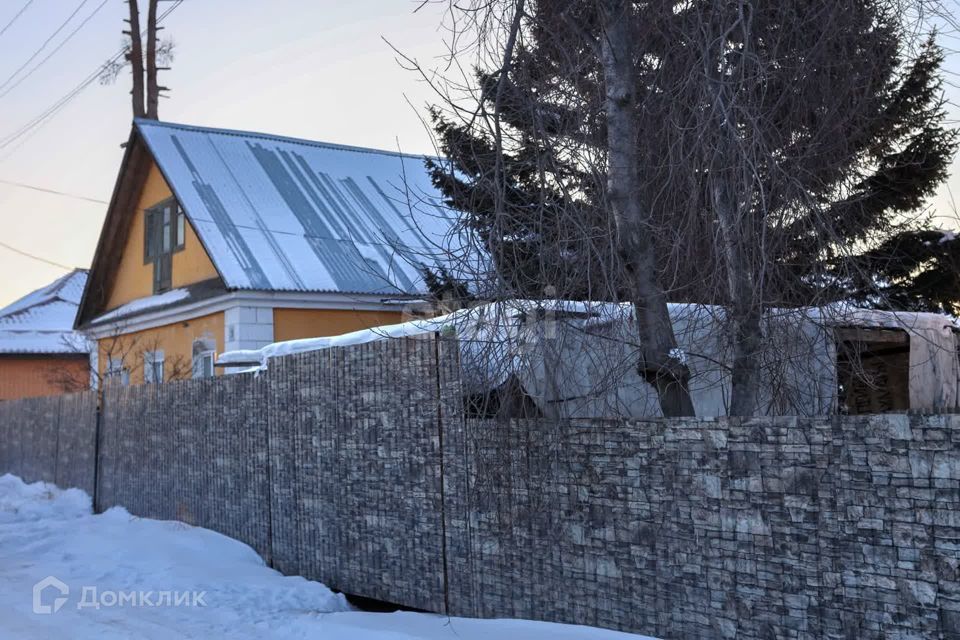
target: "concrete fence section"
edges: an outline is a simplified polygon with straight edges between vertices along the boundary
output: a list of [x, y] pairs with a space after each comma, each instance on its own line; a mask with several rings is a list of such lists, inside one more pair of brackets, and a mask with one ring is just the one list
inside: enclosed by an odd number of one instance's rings
[[243, 540], [284, 573], [300, 574], [348, 592], [451, 615], [521, 617], [602, 626], [669, 638], [960, 638], [960, 416], [909, 416], [541, 422], [480, 420], [464, 417], [455, 345], [429, 336], [300, 354], [274, 361], [265, 373], [107, 390], [99, 414], [92, 394], [0, 403], [0, 471], [95, 490], [98, 509], [121, 504], [138, 516], [183, 520]]

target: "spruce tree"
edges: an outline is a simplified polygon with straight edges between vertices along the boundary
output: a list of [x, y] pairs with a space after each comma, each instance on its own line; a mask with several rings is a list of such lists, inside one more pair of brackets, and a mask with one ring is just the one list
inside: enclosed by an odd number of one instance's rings
[[[835, 52], [843, 63], [814, 69], [802, 77], [786, 68], [791, 56], [802, 58], [802, 51], [786, 51], [783, 74], [768, 75], [764, 91], [777, 98], [769, 103], [770, 130], [786, 132], [775, 153], [787, 159], [757, 169], [771, 192], [784, 193], [782, 173], [789, 170], [794, 190], [774, 201], [765, 224], [775, 252], [764, 268], [771, 290], [766, 305], [802, 306], [844, 300], [879, 308], [960, 312], [960, 243], [921, 213], [926, 201], [944, 180], [957, 144], [956, 132], [947, 128], [941, 86], [942, 52], [932, 36], [915, 55], [908, 55], [906, 37], [885, 13], [858, 2], [863, 18], [851, 20], [852, 44]], [[596, 21], [588, 3], [556, 2], [533, 5], [524, 38], [502, 82], [500, 72], [477, 72], [484, 113], [497, 114], [505, 127], [503, 148], [499, 152], [490, 131], [435, 109], [432, 120], [446, 161], [428, 163], [436, 185], [481, 240], [494, 263], [502, 295], [623, 300], [619, 266], [610, 246], [610, 229], [602, 192], [603, 177], [585, 169], [566, 149], [601, 148], [606, 131], [602, 107], [603, 90], [595, 52], [562, 35], [571, 23], [596, 35]], [[660, 278], [671, 300], [724, 304], [724, 295], [715, 285], [718, 267], [707, 188], [709, 169], [697, 164], [697, 139], [676, 132], [705, 108], [701, 98], [684, 99], [684, 50], [676, 48], [676, 35], [685, 33], [685, 12], [695, 1], [644, 13], [651, 25], [637, 55], [638, 76], [646, 95], [636, 115], [644, 143], [640, 145], [644, 190], [636, 195], [659, 216]], [[827, 138], [844, 138], [832, 157], [818, 161], [808, 142], [803, 163], [788, 161], [810, 131]], [[865, 88], [856, 105], [814, 93], [831, 82], [848, 83], [861, 74]], [[852, 110], [835, 121], [858, 126], [830, 130], [819, 111]], [[769, 13], [768, 36], [792, 13], [780, 4]], [[853, 55], [859, 39], [865, 60]]]

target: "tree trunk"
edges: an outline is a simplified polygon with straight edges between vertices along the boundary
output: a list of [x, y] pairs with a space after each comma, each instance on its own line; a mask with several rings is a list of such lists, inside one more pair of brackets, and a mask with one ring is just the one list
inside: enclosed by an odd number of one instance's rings
[[[706, 163], [714, 216], [719, 227], [719, 246], [727, 281], [727, 303], [725, 307], [732, 349], [730, 416], [754, 416], [758, 407], [760, 384], [760, 355], [764, 346], [762, 333], [763, 297], [761, 271], [756, 259], [764, 254], [763, 216], [752, 208], [755, 204], [753, 163], [747, 155], [750, 148], [744, 140], [728, 77], [738, 77], [743, 69], [709, 65], [710, 60], [724, 60], [722, 49], [715, 58], [709, 55], [704, 57], [705, 75], [713, 101], [713, 113], [710, 122], [715, 137], [706, 138], [707, 153], [712, 155]], [[715, 40], [722, 45], [728, 40], [725, 34]]]
[[158, 120], [159, 88], [157, 74], [157, 10], [158, 0], [149, 0], [148, 7], [148, 14], [146, 56], [146, 118]]
[[631, 301], [635, 310], [641, 346], [640, 374], [657, 390], [663, 416], [695, 416], [688, 386], [689, 372], [679, 355], [665, 296], [658, 282], [656, 271], [657, 263], [654, 246], [648, 235], [651, 221], [639, 201], [638, 130], [636, 120], [637, 95], [635, 65], [632, 54], [634, 47], [632, 6], [628, 0], [604, 0], [601, 12], [602, 20], [601, 49], [605, 87], [608, 157], [608, 197], [617, 233], [617, 248], [624, 265]]
[[140, 32], [139, 13], [137, 4], [139, 0], [127, 0], [129, 7], [129, 28], [130, 46], [129, 59], [132, 76], [132, 104], [134, 117], [139, 118], [145, 116], [143, 51]]
[[742, 225], [731, 192], [733, 179], [727, 172], [717, 171], [712, 178], [715, 182], [712, 188], [715, 214], [720, 228], [720, 239], [727, 277], [729, 302], [726, 308], [732, 343], [731, 397], [729, 416], [751, 416], [756, 412], [759, 394], [760, 376], [760, 355], [762, 347], [762, 308], [758, 301], [757, 283], [753, 277], [754, 270], [745, 245], [752, 236], [750, 224]]

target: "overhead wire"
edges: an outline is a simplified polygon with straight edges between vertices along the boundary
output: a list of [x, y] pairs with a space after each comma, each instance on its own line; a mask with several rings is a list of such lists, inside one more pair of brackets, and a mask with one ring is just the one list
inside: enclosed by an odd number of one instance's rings
[[0, 241], [0, 247], [20, 255], [43, 263], [69, 271], [74, 269], [74, 267], [69, 266], [17, 248], [4, 242]]
[[26, 73], [5, 89], [0, 92], [0, 98], [3, 98], [31, 76], [55, 55], [85, 26], [96, 16], [110, 0], [104, 0], [83, 20], [52, 50]]
[[74, 194], [58, 190], [0, 178], [0, 184], [32, 190], [49, 194], [61, 196], [98, 204], [109, 204], [108, 201], [86, 196]]
[[[14, 132], [0, 139], [0, 150], [5, 149], [28, 133], [41, 127], [75, 98], [99, 77], [106, 65], [116, 62], [126, 54], [126, 48], [122, 48], [105, 63], [100, 65], [77, 85], [57, 100], [49, 107]], [[163, 12], [157, 19], [158, 24], [180, 6], [185, 0], [174, 0], [174, 4]]]
[[50, 43], [72, 20], [90, 0], [81, 0], [79, 4], [60, 26], [48, 37], [32, 55], [5, 80], [0, 85], [0, 90], [4, 89], [18, 74], [39, 56]]
[[25, 4], [12, 18], [0, 31], [0, 36], [2, 36], [22, 15], [29, 7], [33, 4], [34, 0], [28, 0]]
[[[89, 75], [50, 106], [17, 130], [0, 140], [0, 149], [4, 149], [25, 135], [34, 133], [46, 123], [99, 77], [105, 67], [120, 60], [126, 53], [126, 48], [122, 48], [105, 63], [100, 65]], [[0, 179], [0, 183], [100, 204], [109, 204], [105, 201], [19, 182]], [[4, 89], [9, 82], [37, 57], [53, 39], [90, 0], [83, 0], [76, 10], [32, 56], [0, 86]], [[74, 268], [21, 249], [0, 240], [0, 247], [27, 258], [68, 271]], [[105, 0], [62, 42], [45, 58], [28, 73], [27, 77], [33, 73], [51, 57], [106, 4]], [[6, 32], [27, 9], [33, 4], [34, 0], [28, 0], [18, 12], [0, 31], [0, 35]], [[185, 0], [174, 0], [174, 4], [157, 17], [157, 24], [161, 22], [182, 4]], [[14, 87], [26, 78], [18, 80]], [[6, 95], [12, 87], [1, 95]]]

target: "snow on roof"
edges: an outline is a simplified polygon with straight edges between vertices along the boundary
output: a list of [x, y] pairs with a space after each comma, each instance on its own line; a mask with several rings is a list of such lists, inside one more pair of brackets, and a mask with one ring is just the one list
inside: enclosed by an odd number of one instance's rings
[[72, 330], [79, 303], [87, 277], [87, 270], [77, 269], [48, 285], [29, 294], [0, 310], [0, 353], [10, 354], [21, 353], [37, 354], [70, 353], [86, 353], [91, 348], [83, 335]]
[[205, 128], [136, 119], [135, 124], [229, 289], [360, 293], [421, 293], [425, 290], [417, 265], [436, 263], [446, 247], [455, 217], [443, 204], [424, 166], [424, 157], [308, 141], [263, 134]]
[[155, 295], [133, 300], [95, 318], [90, 324], [94, 324], [138, 314], [142, 312], [173, 304], [190, 298], [190, 290], [183, 288], [168, 291]]

